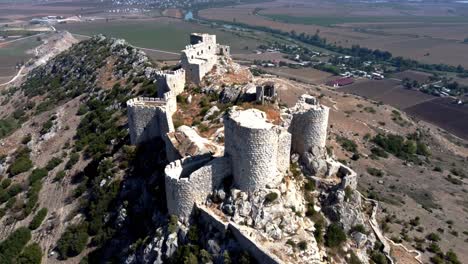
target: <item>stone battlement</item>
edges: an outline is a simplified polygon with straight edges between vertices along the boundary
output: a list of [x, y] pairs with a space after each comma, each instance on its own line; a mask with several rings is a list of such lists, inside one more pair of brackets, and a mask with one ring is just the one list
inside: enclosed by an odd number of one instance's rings
[[176, 76], [179, 77], [185, 77], [185, 70], [183, 69], [176, 69], [178, 70], [170, 71], [157, 71], [156, 74], [157, 77], [168, 78]]
[[177, 215], [183, 223], [188, 220], [193, 210], [195, 204], [203, 204], [212, 190], [217, 189], [222, 183], [224, 179], [230, 175], [230, 164], [228, 159], [223, 157], [213, 159], [212, 155], [203, 155], [195, 157], [189, 157], [173, 162], [166, 166], [165, 171], [165, 176], [166, 196], [168, 211], [171, 214]]
[[165, 106], [167, 102], [164, 98], [159, 98], [141, 97], [137, 97], [135, 98], [129, 99], [126, 103], [128, 108], [129, 107], [147, 107], [152, 108], [161, 107], [165, 107]]
[[156, 72], [156, 81], [158, 89], [158, 97], [167, 99], [167, 92], [173, 92], [169, 95], [175, 97], [183, 92], [186, 84], [185, 79], [185, 74], [186, 74], [184, 69], [180, 69], [173, 71], [160, 71]]
[[216, 43], [216, 35], [194, 33], [190, 35], [190, 44], [185, 46], [185, 48], [182, 52], [181, 63], [186, 72], [186, 81], [191, 83], [200, 84], [204, 76], [213, 69], [218, 60], [218, 54], [229, 55], [229, 47], [220, 45]]

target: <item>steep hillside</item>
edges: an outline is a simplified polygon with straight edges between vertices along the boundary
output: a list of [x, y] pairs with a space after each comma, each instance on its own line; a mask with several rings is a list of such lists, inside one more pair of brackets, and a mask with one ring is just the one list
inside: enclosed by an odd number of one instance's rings
[[[22, 84], [2, 91], [0, 123], [0, 263], [65, 263], [257, 263], [254, 258], [239, 247], [240, 242], [231, 231], [220, 232], [200, 215], [207, 212], [218, 212], [217, 217], [234, 221], [271, 252], [289, 262], [309, 261], [315, 263], [388, 263], [390, 257], [403, 263], [417, 263], [416, 255], [390, 242], [381, 233], [394, 241], [423, 252], [422, 261], [438, 263], [462, 263], [465, 259], [467, 202], [465, 196], [467, 148], [454, 144], [445, 133], [416, 121], [388, 106], [320, 87], [264, 76], [254, 78], [255, 83], [245, 85], [215, 84], [202, 88], [189, 85], [177, 98], [178, 109], [172, 117], [177, 130], [173, 137], [198, 152], [189, 135], [198, 134], [220, 146], [224, 145], [223, 117], [231, 106], [260, 109], [274, 124], [280, 124], [294, 108], [287, 108], [285, 104], [294, 105], [301, 94], [310, 93], [331, 109], [323, 154], [335, 159], [355, 170], [352, 187], [343, 184], [351, 169], [340, 165], [332, 176], [312, 177], [311, 169], [293, 152], [285, 178], [278, 190], [273, 188], [251, 196], [233, 188], [232, 177], [222, 183], [223, 187], [214, 191], [188, 224], [167, 213], [163, 170], [168, 163], [161, 139], [134, 147], [129, 142], [126, 101], [137, 96], [155, 97], [158, 91], [154, 81], [158, 66], [151, 62], [146, 55], [121, 40], [96, 36], [79, 43], [30, 72]], [[255, 104], [254, 87], [273, 81], [282, 96], [281, 103]], [[225, 75], [218, 67], [210, 82], [218, 81]], [[320, 164], [310, 165], [320, 171]]]
[[[15, 239], [16, 233], [22, 231], [26, 238], [18, 245], [17, 252], [11, 253], [7, 245], [0, 245], [0, 256], [8, 262], [22, 257], [21, 248], [29, 239], [41, 247], [44, 260], [56, 247], [60, 260], [80, 254], [88, 240], [88, 234], [94, 237], [90, 248], [97, 249], [116, 233], [116, 226], [107, 226], [107, 222], [114, 217], [118, 207], [124, 208], [123, 198], [117, 197], [121, 190], [121, 180], [128, 175], [128, 168], [134, 154], [134, 148], [124, 146], [128, 142], [124, 105], [127, 99], [137, 94], [153, 96], [157, 88], [149, 79], [155, 70], [153, 65], [144, 54], [127, 45], [124, 41], [99, 36], [76, 44], [68, 51], [60, 54], [46, 64], [35, 68], [21, 86], [3, 91], [1, 99], [2, 109], [0, 124], [1, 145], [0, 149], [2, 178], [0, 190], [0, 237]], [[129, 244], [135, 238], [126, 235]], [[144, 221], [143, 217], [137, 217], [138, 221]], [[134, 232], [137, 236], [144, 233]], [[79, 258], [70, 262], [79, 262]], [[48, 258], [47, 263], [54, 262]]]

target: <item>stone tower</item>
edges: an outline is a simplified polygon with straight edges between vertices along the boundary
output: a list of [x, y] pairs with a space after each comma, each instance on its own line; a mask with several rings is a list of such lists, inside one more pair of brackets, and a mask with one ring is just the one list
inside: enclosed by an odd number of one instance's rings
[[276, 186], [282, 181], [282, 174], [288, 170], [290, 153], [291, 135], [283, 128], [275, 125], [267, 121], [265, 113], [256, 109], [252, 109], [241, 111], [234, 110], [225, 118], [225, 156], [231, 160], [234, 183], [240, 190], [247, 192], [251, 192], [267, 186]]
[[289, 130], [292, 135], [292, 152], [298, 153], [311, 171], [316, 172], [320, 171], [325, 168], [324, 162], [326, 151], [327, 130], [329, 113], [329, 108], [319, 104], [316, 98], [309, 95], [303, 95], [291, 111], [293, 114]]
[[138, 98], [134, 98], [127, 101], [127, 112], [131, 143], [134, 144], [138, 144], [166, 135], [166, 133], [174, 131], [172, 116], [174, 106], [168, 102], [169, 97], [165, 99], [140, 97]]
[[158, 89], [158, 97], [163, 98], [165, 93], [172, 91], [176, 97], [184, 91], [185, 83], [185, 69], [179, 69], [174, 71], [161, 71], [156, 73], [156, 81]]
[[208, 196], [212, 191], [222, 185], [223, 180], [231, 174], [229, 161], [226, 157], [217, 158], [213, 158], [210, 154], [193, 157], [189, 157], [173, 162], [166, 166], [165, 171], [165, 183], [167, 206], [169, 214], [177, 215], [182, 222], [188, 220], [196, 203], [203, 204]]

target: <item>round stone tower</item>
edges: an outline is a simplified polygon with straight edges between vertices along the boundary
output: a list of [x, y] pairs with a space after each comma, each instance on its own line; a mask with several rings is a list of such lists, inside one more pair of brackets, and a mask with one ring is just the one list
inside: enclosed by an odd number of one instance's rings
[[281, 182], [283, 173], [288, 169], [291, 139], [290, 134], [283, 128], [277, 126], [267, 121], [265, 113], [256, 109], [248, 109], [250, 110], [238, 111], [235, 110], [228, 114], [225, 120], [225, 156], [231, 160], [233, 177], [235, 186], [241, 190], [247, 192], [251, 192], [257, 189], [264, 188], [268, 185], [275, 186]]
[[311, 153], [315, 156], [321, 156], [325, 154], [325, 150], [327, 135], [327, 131], [329, 112], [329, 108], [319, 104], [315, 97], [308, 95], [303, 95], [292, 111], [293, 115], [289, 130], [292, 135], [292, 151], [301, 155], [305, 153]]

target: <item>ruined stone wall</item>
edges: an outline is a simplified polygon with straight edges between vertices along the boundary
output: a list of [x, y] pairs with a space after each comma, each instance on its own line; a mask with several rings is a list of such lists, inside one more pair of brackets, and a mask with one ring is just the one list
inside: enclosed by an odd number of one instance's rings
[[293, 116], [289, 130], [292, 135], [292, 151], [301, 155], [306, 152], [310, 152], [316, 155], [321, 153], [315, 153], [314, 148], [322, 152], [325, 150], [326, 143], [329, 112], [329, 108], [318, 104], [314, 98], [310, 96], [303, 96], [293, 110]]
[[174, 131], [174, 128], [172, 120], [172, 113], [168, 109], [166, 100], [158, 98], [145, 98], [141, 97], [139, 98], [134, 98], [127, 101], [127, 112], [131, 143], [133, 144], [137, 144], [154, 139], [154, 138], [161, 137], [167, 133]]
[[228, 227], [234, 237], [241, 247], [243, 249], [247, 251], [256, 259], [258, 263], [267, 264], [276, 264], [285, 263], [278, 258], [278, 257], [274, 255], [266, 249], [265, 249], [257, 242], [253, 240], [251, 235], [248, 234], [248, 230], [231, 222]]
[[[284, 129], [269, 123], [265, 123], [259, 126], [260, 122], [266, 122], [258, 116], [263, 115], [263, 119], [267, 116], [259, 110], [249, 109], [252, 115], [238, 116], [240, 112], [232, 114], [225, 119], [225, 155], [229, 157], [231, 161], [234, 179], [234, 183], [241, 191], [250, 192], [260, 188], [265, 188], [266, 185], [276, 186], [281, 182], [282, 178], [281, 172], [286, 170], [289, 165], [289, 151], [290, 147], [287, 146], [290, 139], [289, 133]], [[246, 125], [240, 118], [246, 119], [249, 121]]]
[[181, 63], [183, 68], [186, 72], [186, 81], [192, 83], [199, 84], [205, 75], [212, 70], [214, 66], [217, 62], [217, 55], [216, 55], [219, 50], [218, 46], [216, 43], [216, 36], [207, 34], [199, 34], [195, 33], [190, 36], [191, 41], [192, 45], [187, 45], [182, 52]]
[[165, 92], [173, 91], [176, 96], [180, 94], [184, 91], [185, 83], [186, 83], [185, 78], [185, 69], [179, 69], [175, 71], [161, 71], [156, 73], [156, 80], [158, 91], [158, 97], [163, 98]]
[[278, 142], [277, 168], [278, 170], [281, 174], [285, 174], [289, 171], [290, 165], [290, 157], [291, 153], [290, 152], [291, 148], [292, 136], [290, 133], [283, 129], [279, 135]]
[[218, 55], [227, 56], [229, 57], [230, 55], [230, 46], [224, 45], [219, 45], [218, 43], [217, 47], [217, 51], [216, 52]]
[[214, 159], [209, 155], [200, 156], [187, 158], [170, 163], [165, 169], [165, 178], [166, 194], [168, 213], [176, 215], [183, 221], [188, 219], [193, 210], [194, 204], [198, 203], [202, 204], [211, 192], [222, 184], [223, 180], [231, 174], [229, 159], [223, 157]]

